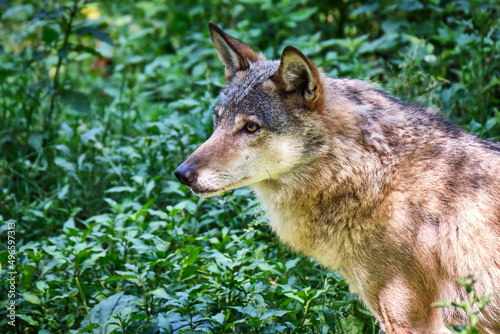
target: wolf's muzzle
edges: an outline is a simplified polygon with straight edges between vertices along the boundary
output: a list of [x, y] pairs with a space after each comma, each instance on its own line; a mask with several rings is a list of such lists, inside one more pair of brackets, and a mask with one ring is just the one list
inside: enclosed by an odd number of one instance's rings
[[194, 182], [195, 182], [198, 175], [197, 176], [196, 170], [192, 166], [188, 165], [181, 164], [174, 172], [174, 175], [178, 178], [181, 183], [187, 186], [191, 187]]

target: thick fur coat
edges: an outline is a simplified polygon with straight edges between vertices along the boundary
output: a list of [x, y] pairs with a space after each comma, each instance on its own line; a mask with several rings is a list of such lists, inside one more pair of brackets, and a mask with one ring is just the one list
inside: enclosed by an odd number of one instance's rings
[[[480, 139], [450, 123], [435, 108], [405, 103], [363, 81], [329, 78], [294, 47], [286, 47], [280, 61], [269, 61], [246, 45], [226, 34], [213, 24], [209, 24], [212, 40], [220, 58], [226, 67], [227, 85], [215, 110], [214, 134], [176, 170], [176, 175], [199, 196], [212, 196], [227, 190], [249, 185], [260, 200], [272, 228], [283, 242], [298, 251], [312, 257], [328, 268], [340, 270], [353, 292], [362, 299], [380, 322], [387, 333], [450, 333], [445, 324], [466, 324], [467, 316], [457, 308], [432, 308], [433, 301], [448, 300], [458, 302], [466, 297], [466, 292], [455, 279], [473, 274], [480, 274], [474, 290], [480, 295], [500, 292], [500, 143]], [[500, 333], [500, 297], [496, 296], [481, 313], [479, 325], [485, 333]]]

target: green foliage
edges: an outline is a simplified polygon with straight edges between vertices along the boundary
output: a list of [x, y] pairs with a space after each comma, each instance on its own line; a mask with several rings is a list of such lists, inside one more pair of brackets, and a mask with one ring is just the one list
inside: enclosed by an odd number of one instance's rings
[[467, 293], [467, 298], [457, 303], [450, 301], [442, 301], [434, 303], [433, 306], [438, 307], [452, 307], [461, 309], [468, 315], [470, 324], [466, 326], [462, 325], [449, 325], [449, 326], [453, 333], [462, 334], [476, 334], [480, 333], [480, 329], [476, 327], [479, 319], [479, 314], [490, 301], [494, 294], [483, 296], [479, 296], [473, 291], [473, 286], [477, 281], [477, 277], [474, 275], [470, 275], [464, 279], [458, 278], [457, 280], [464, 288]]
[[[5, 222], [0, 230], [5, 236], [7, 219], [16, 219], [18, 290], [17, 331], [31, 333], [106, 332], [187, 333], [376, 333], [379, 329], [367, 310], [349, 292], [339, 273], [326, 271], [313, 262], [291, 252], [271, 235], [248, 188], [214, 199], [197, 199], [174, 179], [173, 169], [211, 133], [212, 108], [223, 84], [223, 70], [208, 36], [207, 22], [211, 20], [271, 58], [279, 58], [283, 47], [291, 44], [299, 48], [331, 75], [372, 80], [407, 101], [435, 104], [462, 127], [490, 140], [500, 138], [499, 4], [487, 1], [419, 1], [325, 2], [253, 0], [171, 1], [0, 1], [0, 221]], [[5, 301], [1, 302], [0, 328], [8, 330]], [[7, 262], [6, 242], [0, 246], [2, 269]], [[7, 289], [7, 281], [1, 281], [0, 289]]]

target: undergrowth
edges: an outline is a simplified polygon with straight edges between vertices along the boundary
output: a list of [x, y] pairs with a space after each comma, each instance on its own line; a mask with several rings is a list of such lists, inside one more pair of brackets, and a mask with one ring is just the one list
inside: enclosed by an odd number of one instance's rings
[[[4, 275], [11, 263], [17, 273], [16, 326], [8, 325], [7, 298], [0, 302], [0, 330], [27, 333], [99, 332], [100, 325], [108, 324], [107, 331], [118, 333], [378, 333], [378, 325], [360, 301], [351, 294], [339, 273], [326, 270], [309, 259], [293, 253], [271, 234], [250, 191], [244, 188], [211, 200], [196, 198], [173, 178], [173, 169], [211, 133], [211, 116], [218, 92], [224, 86], [223, 69], [212, 46], [206, 25], [210, 20], [220, 24], [230, 34], [241, 39], [270, 58], [278, 58], [285, 45], [295, 45], [333, 77], [349, 77], [373, 81], [404, 100], [437, 105], [446, 115], [465, 129], [488, 139], [500, 139], [499, 4], [486, 1], [391, 1], [320, 3], [301, 1], [136, 1], [0, 1], [0, 211], [1, 229], [0, 261]], [[8, 222], [15, 222], [15, 263], [8, 256]], [[6, 279], [0, 282], [1, 291], [6, 296], [10, 285]]]

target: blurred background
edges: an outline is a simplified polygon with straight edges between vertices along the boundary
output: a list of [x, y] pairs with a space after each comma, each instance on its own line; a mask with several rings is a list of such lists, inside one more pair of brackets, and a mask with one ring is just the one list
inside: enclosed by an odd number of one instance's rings
[[[173, 170], [212, 132], [212, 111], [224, 82], [224, 69], [211, 44], [207, 23], [212, 20], [228, 33], [276, 60], [286, 45], [294, 45], [331, 76], [369, 80], [405, 101], [435, 105], [463, 128], [487, 139], [500, 139], [500, 5], [499, 1], [274, 1], [270, 0], [34, 1], [0, 0], [0, 222], [0, 258], [3, 270], [8, 262], [5, 221], [13, 219], [16, 223], [18, 298], [16, 327], [7, 325], [5, 301], [0, 302], [0, 330], [21, 333], [112, 333], [379, 333], [378, 325], [356, 297], [350, 295], [342, 277], [287, 249], [269, 231], [259, 206], [247, 188], [210, 199], [197, 198], [173, 177]], [[7, 281], [2, 280], [0, 287], [7, 294]]]

